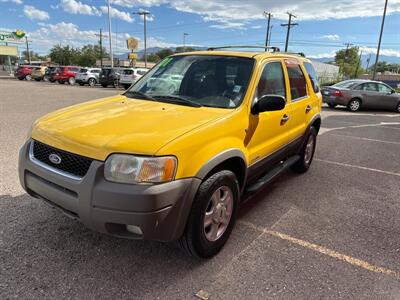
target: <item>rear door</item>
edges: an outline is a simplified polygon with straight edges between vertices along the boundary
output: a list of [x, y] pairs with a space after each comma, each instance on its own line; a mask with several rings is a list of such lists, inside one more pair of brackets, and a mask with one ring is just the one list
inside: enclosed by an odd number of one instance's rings
[[[250, 138], [247, 145], [250, 158], [251, 172], [248, 176], [255, 177], [261, 172], [266, 170], [275, 163], [280, 160], [279, 154], [283, 151], [288, 142], [289, 133], [291, 124], [291, 109], [289, 104], [284, 109], [280, 111], [264, 112], [256, 115], [250, 114], [248, 134]], [[287, 98], [287, 91], [285, 77], [283, 69], [282, 60], [269, 60], [264, 63], [261, 74], [259, 74], [258, 84], [254, 93], [253, 102], [265, 95], [279, 95]]]
[[305, 73], [301, 66], [300, 62], [295, 59], [284, 59], [286, 74], [288, 81], [289, 85], [288, 90], [288, 96], [289, 102], [291, 106], [292, 112], [291, 128], [290, 129], [289, 138], [293, 141], [303, 136], [306, 130], [306, 126], [308, 125], [308, 116], [313, 107], [305, 76]]

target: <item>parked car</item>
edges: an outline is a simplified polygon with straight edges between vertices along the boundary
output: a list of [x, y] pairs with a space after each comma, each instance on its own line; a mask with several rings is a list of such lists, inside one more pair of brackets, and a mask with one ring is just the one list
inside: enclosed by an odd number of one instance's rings
[[119, 84], [120, 74], [121, 70], [116, 68], [103, 68], [100, 73], [99, 77], [99, 81], [102, 87], [106, 88], [107, 87], [110, 85], [111, 85], [116, 88]]
[[61, 84], [63, 84], [66, 82], [67, 82], [71, 85], [75, 84], [75, 78], [76, 74], [80, 71], [81, 68], [76, 66], [62, 66], [58, 68], [57, 68], [54, 76], [54, 80]]
[[32, 77], [35, 81], [39, 81], [43, 80], [47, 67], [45, 66], [40, 66], [38, 67], [34, 67], [32, 73]]
[[122, 70], [121, 73], [119, 82], [125, 89], [129, 88], [130, 85], [134, 83], [139, 79], [145, 74], [149, 71], [145, 68], [128, 68]]
[[99, 75], [102, 69], [98, 68], [82, 68], [77, 74], [75, 78], [76, 82], [80, 85], [82, 86], [86, 84], [90, 86], [95, 86], [99, 81]]
[[[322, 99], [311, 61], [303, 57], [286, 53], [211, 51], [181, 53], [167, 58], [151, 70], [138, 82], [130, 87], [124, 94], [80, 104], [51, 113], [35, 122], [27, 140], [20, 151], [19, 176], [23, 188], [33, 197], [40, 198], [94, 230], [123, 238], [169, 241], [178, 240], [182, 248], [192, 255], [203, 257], [213, 256], [224, 246], [234, 226], [240, 201], [246, 194], [255, 193], [289, 168], [300, 173], [306, 172], [311, 165], [321, 124], [321, 109]], [[157, 77], [173, 78], [177, 73], [182, 76], [178, 93], [173, 94], [149, 85], [150, 81], [157, 83]]]
[[55, 80], [54, 81], [54, 76], [58, 67], [54, 67], [54, 66], [52, 67], [47, 67], [44, 75], [43, 80], [46, 81], [54, 82]]
[[32, 66], [24, 65], [20, 66], [15, 70], [14, 76], [20, 80], [24, 80], [25, 79], [29, 81], [32, 79]]
[[340, 82], [332, 86], [327, 86], [322, 88], [323, 101], [333, 108], [339, 105], [343, 105], [353, 112], [358, 111], [362, 108], [384, 109], [393, 110], [400, 112], [400, 94], [383, 82], [357, 79], [355, 80], [348, 80]]

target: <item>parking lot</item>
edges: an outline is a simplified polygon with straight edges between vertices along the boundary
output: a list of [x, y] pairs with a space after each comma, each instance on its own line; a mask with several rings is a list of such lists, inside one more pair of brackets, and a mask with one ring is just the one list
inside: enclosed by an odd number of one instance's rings
[[20, 187], [17, 172], [18, 152], [33, 121], [40, 116], [56, 109], [88, 100], [118, 94], [122, 89], [70, 86], [41, 82], [29, 82], [13, 80], [0, 80], [1, 135], [0, 236], [0, 299], [68, 299], [73, 298], [106, 299], [196, 299], [196, 294], [207, 295], [212, 299], [400, 299], [400, 115], [392, 112], [369, 111], [350, 113], [344, 109], [323, 109], [323, 120], [314, 161], [308, 173], [300, 176], [289, 172], [246, 201], [240, 208], [239, 219], [228, 243], [218, 255], [210, 260], [196, 260], [187, 256], [173, 244], [118, 239], [93, 232], [36, 199], [29, 197]]

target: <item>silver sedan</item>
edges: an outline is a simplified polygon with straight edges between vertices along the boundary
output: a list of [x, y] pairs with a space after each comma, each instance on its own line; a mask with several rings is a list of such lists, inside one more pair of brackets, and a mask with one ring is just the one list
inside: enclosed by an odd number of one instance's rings
[[347, 80], [338, 83], [332, 86], [326, 86], [321, 89], [323, 101], [333, 108], [338, 105], [344, 105], [351, 111], [357, 111], [363, 108], [383, 109], [394, 110], [400, 113], [400, 94], [395, 92], [395, 90], [382, 82], [366, 80]]

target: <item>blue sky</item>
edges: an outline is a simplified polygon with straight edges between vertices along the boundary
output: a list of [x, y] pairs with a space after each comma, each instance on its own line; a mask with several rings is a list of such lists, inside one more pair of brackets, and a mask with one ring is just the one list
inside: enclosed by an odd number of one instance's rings
[[[285, 0], [278, 1], [258, 0], [216, 0], [212, 1], [193, 0], [112, 0], [112, 26], [115, 53], [126, 53], [125, 40], [127, 36], [134, 36], [143, 41], [143, 23], [140, 17], [132, 13], [144, 9], [152, 13], [148, 25], [148, 45], [161, 47], [178, 46], [183, 43], [183, 33], [188, 33], [187, 45], [210, 46], [233, 44], [263, 44], [265, 40], [266, 20], [263, 15], [263, 9], [273, 13], [272, 26], [272, 45], [283, 48], [286, 32], [280, 24], [287, 21], [286, 11], [290, 11], [299, 17], [295, 20], [300, 24], [291, 30], [290, 50], [305, 52], [308, 56], [321, 57], [330, 57], [347, 42], [360, 46], [365, 54], [376, 52], [376, 48], [384, 4], [384, 0], [365, 0], [359, 1], [337, 0], [309, 0], [305, 1]], [[22, 29], [26, 31], [31, 41], [31, 46], [34, 51], [44, 54], [55, 44], [68, 44], [76, 46], [97, 42], [96, 32], [101, 28], [106, 32], [108, 31], [106, 0], [0, 0], [0, 30]], [[389, 0], [388, 11], [382, 45], [382, 54], [400, 58], [400, 0]], [[104, 45], [108, 47], [108, 41], [104, 41]]]

